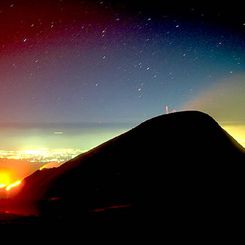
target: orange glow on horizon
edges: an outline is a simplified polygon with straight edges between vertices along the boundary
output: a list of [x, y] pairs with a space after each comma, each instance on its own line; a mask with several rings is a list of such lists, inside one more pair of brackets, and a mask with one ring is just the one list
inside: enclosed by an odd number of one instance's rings
[[11, 175], [11, 173], [7, 171], [2, 171], [4, 172], [0, 172], [0, 190], [4, 190], [8, 192], [12, 190], [14, 188], [20, 185], [23, 182], [20, 180], [14, 180]]
[[0, 188], [4, 188], [10, 184], [11, 184], [11, 178], [9, 173], [7, 172], [1, 172], [0, 175]]
[[[7, 194], [4, 192], [8, 192], [8, 196], [10, 194], [9, 190], [10, 190], [17, 185], [17, 183], [21, 180], [23, 180], [28, 176], [34, 172], [39, 168], [40, 164], [34, 163], [28, 162], [30, 161], [24, 160], [9, 159], [3, 158], [5, 159], [0, 159], [0, 199], [4, 197]], [[11, 194], [12, 196], [12, 191]]]

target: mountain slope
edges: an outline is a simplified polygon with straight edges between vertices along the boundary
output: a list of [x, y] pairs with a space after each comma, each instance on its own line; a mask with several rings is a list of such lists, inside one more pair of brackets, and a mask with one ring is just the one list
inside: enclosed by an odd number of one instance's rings
[[240, 191], [244, 184], [242, 178], [244, 159], [244, 149], [229, 136], [213, 119], [204, 113], [192, 111], [193, 112], [181, 112], [160, 116], [147, 121], [126, 133], [109, 141], [90, 151], [77, 157], [56, 169], [51, 169], [37, 172], [25, 179], [25, 184], [22, 190], [13, 201], [13, 203], [35, 204], [41, 216], [65, 220], [70, 219], [74, 220], [93, 216], [107, 218], [111, 215], [115, 219], [140, 220], [163, 219], [170, 224], [174, 222], [183, 222], [187, 220], [191, 222], [203, 222], [208, 219], [224, 221], [223, 213], [226, 213], [226, 220], [237, 213], [241, 204]]

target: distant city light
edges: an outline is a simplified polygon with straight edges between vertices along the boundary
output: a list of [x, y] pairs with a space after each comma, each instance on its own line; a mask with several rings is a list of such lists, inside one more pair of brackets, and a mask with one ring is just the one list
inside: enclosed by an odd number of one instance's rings
[[62, 163], [71, 159], [82, 153], [86, 152], [88, 150], [80, 149], [72, 149], [68, 148], [66, 149], [35, 149], [15, 150], [0, 150], [0, 159], [5, 159], [26, 160], [34, 163], [46, 163], [55, 162]]

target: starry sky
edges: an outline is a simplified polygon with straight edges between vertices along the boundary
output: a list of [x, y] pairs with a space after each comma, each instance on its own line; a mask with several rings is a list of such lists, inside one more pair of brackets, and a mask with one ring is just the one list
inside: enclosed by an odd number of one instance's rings
[[13, 1], [0, 1], [0, 123], [39, 122], [49, 123], [106, 122], [139, 122], [165, 112], [166, 105], [170, 110], [202, 109], [222, 121], [245, 121], [244, 109], [245, 105], [245, 18], [242, 12], [243, 8], [237, 4], [216, 6], [206, 3], [183, 3], [159, 1], [79, 1], [68, 0], [38, 1]]

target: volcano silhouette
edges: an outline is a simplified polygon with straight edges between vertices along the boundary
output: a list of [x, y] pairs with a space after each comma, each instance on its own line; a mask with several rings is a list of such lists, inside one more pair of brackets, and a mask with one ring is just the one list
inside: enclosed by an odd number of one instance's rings
[[39, 216], [49, 220], [58, 220], [62, 222], [82, 220], [104, 220], [109, 219], [115, 222], [141, 222], [150, 225], [157, 220], [166, 224], [170, 227], [177, 224], [187, 226], [188, 224], [194, 226], [203, 225], [207, 222], [212, 225], [227, 224], [239, 216], [243, 205], [241, 194], [244, 184], [243, 177], [244, 149], [230, 136], [208, 115], [200, 112], [191, 111], [163, 115], [149, 120], [129, 131], [71, 160], [59, 167], [35, 172], [24, 180], [24, 185], [21, 191], [10, 203], [21, 206], [32, 204], [36, 207]]

